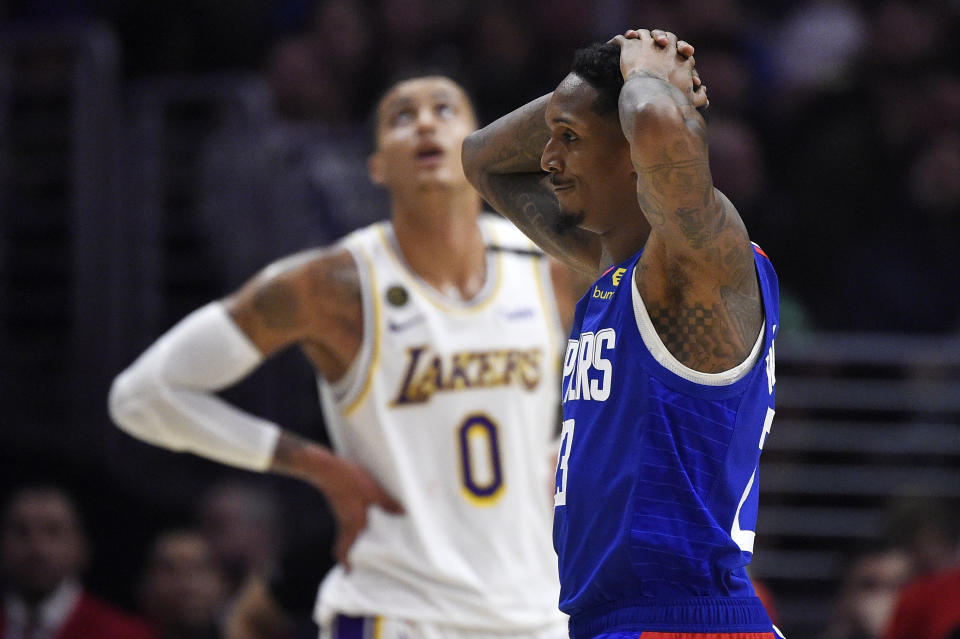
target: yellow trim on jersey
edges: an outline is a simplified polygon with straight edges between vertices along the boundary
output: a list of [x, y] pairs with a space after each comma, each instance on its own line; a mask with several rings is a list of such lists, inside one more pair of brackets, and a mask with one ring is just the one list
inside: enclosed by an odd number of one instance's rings
[[[494, 282], [484, 299], [476, 302], [472, 300], [463, 301], [463, 306], [445, 303], [443, 295], [416, 275], [405, 261], [402, 256], [397, 253], [386, 230], [386, 224], [378, 225], [378, 231], [390, 257], [397, 265], [400, 271], [406, 275], [411, 284], [423, 293], [423, 298], [429, 303], [445, 312], [473, 314], [485, 310], [495, 298], [500, 288], [502, 280], [503, 266], [499, 252], [495, 258], [496, 262], [494, 266], [495, 278]], [[487, 259], [485, 254], [485, 265]]]
[[374, 618], [373, 639], [382, 639], [383, 633], [383, 617], [378, 616]]
[[381, 309], [376, 277], [372, 262], [366, 252], [361, 248], [356, 253], [361, 254], [370, 278], [369, 283], [372, 301], [373, 329], [372, 333], [373, 345], [362, 388], [356, 396], [342, 411], [344, 415], [348, 416], [360, 406], [365, 399], [370, 389], [375, 371], [379, 363], [380, 353]]

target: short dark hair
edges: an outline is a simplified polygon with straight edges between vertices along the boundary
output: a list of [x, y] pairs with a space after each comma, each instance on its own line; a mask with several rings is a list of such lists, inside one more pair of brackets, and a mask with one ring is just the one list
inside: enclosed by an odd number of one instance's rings
[[[576, 50], [571, 71], [592, 86], [599, 94], [591, 107], [600, 116], [607, 116], [618, 111], [620, 90], [625, 85], [620, 67], [620, 46], [614, 43], [597, 42]], [[701, 106], [696, 109], [706, 120], [707, 117], [707, 106]]]
[[620, 48], [618, 44], [598, 42], [575, 51], [572, 68], [572, 72], [587, 82], [598, 92], [598, 96], [591, 107], [598, 115], [605, 116], [617, 111], [620, 92], [624, 83], [620, 68]]

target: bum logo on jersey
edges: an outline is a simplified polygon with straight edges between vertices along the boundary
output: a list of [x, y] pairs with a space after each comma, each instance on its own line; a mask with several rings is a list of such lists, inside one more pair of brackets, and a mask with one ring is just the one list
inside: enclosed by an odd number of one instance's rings
[[458, 391], [470, 389], [517, 385], [526, 390], [531, 391], [537, 388], [541, 381], [543, 354], [541, 349], [515, 350], [506, 349], [485, 351], [458, 352], [446, 355], [434, 352], [427, 346], [418, 346], [407, 349], [407, 361], [403, 378], [392, 404], [401, 405], [427, 402], [436, 393], [442, 391]]
[[612, 382], [613, 369], [611, 361], [606, 357], [616, 345], [616, 331], [610, 327], [596, 332], [581, 333], [579, 340], [569, 340], [564, 360], [563, 371], [563, 402], [574, 400], [593, 401], [604, 401], [609, 398]]
[[[614, 291], [610, 290], [604, 290], [595, 285], [593, 289], [592, 297], [595, 299], [608, 300], [613, 297]], [[623, 276], [626, 272], [626, 269], [621, 267], [614, 272], [611, 277], [611, 281], [614, 287], [618, 287]]]

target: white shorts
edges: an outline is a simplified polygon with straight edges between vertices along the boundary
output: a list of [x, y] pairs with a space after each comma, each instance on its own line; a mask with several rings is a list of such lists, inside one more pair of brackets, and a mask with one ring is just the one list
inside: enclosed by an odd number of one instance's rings
[[477, 630], [433, 623], [380, 617], [352, 617], [344, 615], [337, 615], [332, 620], [330, 625], [321, 627], [319, 639], [569, 639], [566, 621], [526, 632], [510, 631], [497, 632], [486, 630]]

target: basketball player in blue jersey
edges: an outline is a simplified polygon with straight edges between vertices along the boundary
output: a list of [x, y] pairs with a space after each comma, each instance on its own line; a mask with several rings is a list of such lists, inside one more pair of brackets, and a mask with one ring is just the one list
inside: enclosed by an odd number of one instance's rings
[[[572, 280], [505, 219], [481, 213], [481, 200], [464, 175], [460, 155], [463, 138], [477, 127], [471, 105], [462, 88], [447, 78], [431, 76], [399, 82], [386, 93], [376, 111], [376, 148], [369, 161], [370, 176], [391, 193], [391, 219], [354, 232], [332, 247], [305, 252], [271, 265], [234, 294], [198, 310], [173, 327], [115, 380], [110, 399], [111, 416], [123, 430], [150, 443], [256, 471], [270, 470], [303, 479], [322, 491], [332, 506], [339, 527], [335, 553], [340, 563], [324, 578], [315, 613], [323, 638], [434, 639], [556, 639], [566, 636], [566, 621], [555, 605], [559, 591], [555, 556], [548, 544], [552, 511], [545, 485], [553, 471], [547, 452], [555, 436], [562, 343], [559, 309], [573, 310]], [[298, 346], [316, 368], [333, 451], [220, 401], [215, 392], [246, 376], [271, 354], [289, 346]]]
[[463, 154], [466, 173], [485, 199], [546, 250], [598, 279], [578, 305], [562, 371], [563, 431], [556, 476], [554, 542], [559, 559], [562, 610], [570, 615], [570, 635], [575, 639], [773, 638], [778, 635], [744, 571], [752, 556], [758, 496], [758, 461], [774, 415], [774, 343], [778, 320], [777, 279], [768, 259], [751, 241], [734, 205], [713, 186], [708, 161], [705, 120], [697, 109], [707, 105], [706, 92], [694, 70], [693, 47], [664, 31], [632, 30], [609, 41], [576, 52], [572, 72], [550, 93], [511, 113], [466, 138]]

